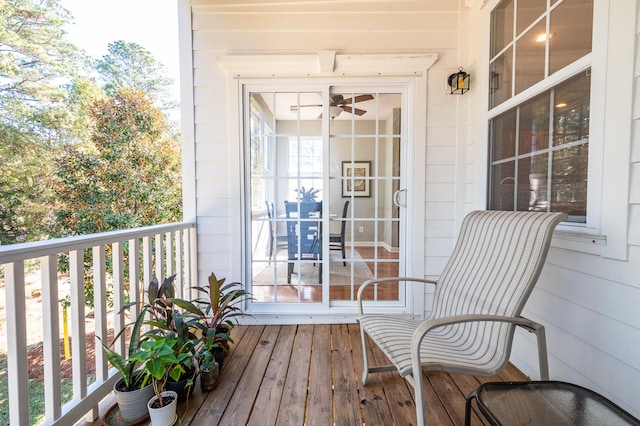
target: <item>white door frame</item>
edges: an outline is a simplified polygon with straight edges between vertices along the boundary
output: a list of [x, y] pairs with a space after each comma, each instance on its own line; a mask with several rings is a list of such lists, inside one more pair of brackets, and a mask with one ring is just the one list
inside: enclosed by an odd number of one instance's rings
[[[310, 83], [309, 78], [325, 77], [333, 86], [381, 86], [388, 85], [407, 86], [407, 105], [411, 114], [402, 122], [407, 124], [403, 135], [406, 139], [407, 162], [405, 187], [410, 196], [406, 198], [405, 221], [408, 231], [405, 245], [406, 259], [404, 275], [424, 277], [425, 187], [425, 166], [420, 160], [425, 158], [426, 145], [427, 71], [437, 59], [437, 55], [428, 54], [406, 55], [337, 55], [333, 52], [322, 52], [316, 55], [238, 55], [219, 57], [219, 62], [228, 72], [228, 86], [230, 140], [238, 142], [237, 154], [230, 155], [230, 168], [238, 171], [238, 193], [242, 194], [240, 203], [231, 203], [232, 228], [241, 230], [243, 236], [233, 243], [232, 252], [240, 254], [232, 257], [232, 269], [243, 271], [242, 278], [246, 278], [248, 268], [244, 259], [246, 236], [244, 218], [244, 156], [243, 152], [244, 130], [242, 126], [243, 106], [243, 89], [246, 84], [274, 83], [274, 79]], [[260, 324], [291, 324], [333, 322], [354, 322], [356, 313], [355, 308], [326, 313], [325, 304], [319, 304], [317, 311], [305, 303], [305, 313], [278, 314], [276, 310], [266, 313], [250, 305], [248, 311]], [[422, 317], [424, 313], [424, 288], [416, 285], [407, 291], [407, 305], [401, 308], [388, 308], [384, 310], [402, 313], [414, 317]]]

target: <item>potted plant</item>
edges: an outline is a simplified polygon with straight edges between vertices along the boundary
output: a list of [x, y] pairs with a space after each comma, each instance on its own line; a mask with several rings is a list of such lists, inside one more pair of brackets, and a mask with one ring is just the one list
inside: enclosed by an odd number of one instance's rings
[[171, 275], [160, 284], [154, 277], [148, 288], [147, 293], [148, 302], [146, 308], [150, 313], [151, 319], [144, 322], [153, 328], [146, 333], [146, 337], [155, 336], [165, 337], [175, 341], [174, 350], [181, 363], [181, 373], [179, 377], [170, 376], [166, 385], [169, 390], [175, 391], [178, 395], [178, 402], [182, 402], [188, 398], [197, 372], [194, 362], [196, 348], [199, 338], [195, 335], [192, 317], [184, 312], [177, 309], [186, 307], [193, 310], [188, 302], [174, 297], [175, 293], [174, 283], [175, 275]]
[[139, 351], [133, 356], [139, 363], [144, 363], [143, 372], [143, 384], [151, 383], [155, 394], [148, 402], [147, 406], [152, 424], [156, 426], [174, 425], [177, 416], [176, 410], [178, 399], [176, 392], [166, 390], [167, 381], [171, 378], [177, 381], [184, 372], [183, 363], [190, 355], [185, 353], [177, 355], [175, 350], [178, 343], [178, 339], [172, 339], [162, 336], [151, 335], [149, 339], [141, 343]]
[[[147, 416], [146, 403], [153, 395], [153, 389], [150, 384], [144, 384], [144, 376], [141, 371], [136, 370], [139, 364], [136, 355], [139, 349], [141, 338], [140, 330], [144, 320], [145, 310], [138, 315], [130, 333], [127, 357], [125, 357], [111, 349], [100, 339], [104, 351], [109, 362], [121, 374], [121, 378], [115, 383], [113, 391], [119, 408], [122, 419], [126, 423], [134, 423], [142, 419]], [[114, 342], [120, 337], [125, 334], [126, 327], [114, 337]], [[123, 307], [123, 309], [127, 309], [130, 305]]]
[[[237, 323], [238, 317], [246, 315], [239, 305], [244, 301], [251, 298], [250, 293], [245, 290], [240, 282], [225, 283], [225, 278], [220, 279], [212, 272], [208, 279], [208, 285], [204, 287], [197, 286], [193, 288], [205, 296], [194, 300], [184, 308], [196, 316], [193, 325], [201, 330], [201, 345], [206, 344], [206, 339], [210, 336], [212, 340], [210, 350], [216, 351], [218, 344], [224, 351], [228, 350], [228, 343], [234, 343], [230, 335], [231, 330]], [[222, 368], [221, 358], [218, 362], [220, 368]]]
[[203, 391], [212, 391], [217, 385], [220, 370], [220, 366], [214, 355], [214, 348], [222, 348], [216, 341], [215, 330], [210, 327], [200, 347], [197, 358], [199, 363], [200, 371], [200, 386]]
[[298, 201], [303, 202], [312, 202], [316, 201], [316, 197], [318, 192], [320, 192], [319, 188], [314, 190], [313, 186], [306, 191], [304, 185], [299, 188], [295, 189], [295, 190], [298, 194]]

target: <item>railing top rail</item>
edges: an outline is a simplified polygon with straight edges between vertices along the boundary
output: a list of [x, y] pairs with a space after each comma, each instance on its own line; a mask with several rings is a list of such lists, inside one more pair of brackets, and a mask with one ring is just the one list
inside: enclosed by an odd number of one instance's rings
[[46, 256], [74, 250], [89, 248], [98, 245], [114, 243], [161, 233], [176, 231], [183, 229], [194, 228], [196, 225], [192, 222], [177, 222], [173, 223], [135, 228], [131, 229], [114, 231], [76, 236], [11, 245], [4, 246], [0, 246], [0, 265], [3, 264]]

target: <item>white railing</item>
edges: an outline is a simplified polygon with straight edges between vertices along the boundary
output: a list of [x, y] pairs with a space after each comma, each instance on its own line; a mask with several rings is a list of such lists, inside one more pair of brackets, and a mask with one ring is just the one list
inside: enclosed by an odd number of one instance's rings
[[[8, 246], [0, 246], [0, 265], [4, 267], [7, 346], [7, 363], [10, 421], [11, 425], [24, 425], [33, 422], [29, 418], [29, 394], [27, 328], [37, 325], [27, 324], [25, 283], [25, 274], [33, 269], [40, 269], [42, 302], [42, 333], [44, 364], [44, 378], [45, 424], [72, 424], [84, 418], [90, 421], [98, 419], [98, 404], [112, 389], [119, 376], [114, 368], [110, 369], [99, 341], [95, 338], [95, 380], [87, 385], [87, 346], [85, 342], [85, 251], [91, 250], [91, 276], [93, 280], [94, 309], [92, 318], [96, 336], [107, 342], [108, 322], [117, 334], [125, 324], [125, 316], [118, 313], [124, 304], [127, 293], [130, 301], [142, 301], [143, 291], [154, 276], [161, 282], [167, 276], [177, 274], [175, 283], [178, 297], [188, 296], [182, 293], [197, 280], [197, 255], [195, 223], [175, 223], [162, 225]], [[61, 324], [58, 262], [60, 256], [68, 257], [69, 300], [73, 394], [72, 400], [62, 406], [60, 332], [65, 327]], [[117, 350], [122, 353], [125, 349], [125, 341], [119, 338]], [[124, 291], [127, 278], [130, 284], [129, 292]], [[107, 298], [108, 286], [113, 293]], [[128, 276], [124, 277], [127, 266]]]

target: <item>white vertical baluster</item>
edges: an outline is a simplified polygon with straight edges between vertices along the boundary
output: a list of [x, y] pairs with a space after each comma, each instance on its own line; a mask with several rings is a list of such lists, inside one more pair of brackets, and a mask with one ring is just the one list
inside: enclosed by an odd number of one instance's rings
[[162, 284], [164, 280], [164, 249], [163, 238], [162, 234], [156, 234], [155, 239], [155, 254], [156, 276], [158, 280], [159, 284]]
[[83, 250], [73, 250], [69, 252], [69, 261], [71, 293], [71, 311], [72, 359], [73, 389], [74, 399], [80, 399], [86, 397], [86, 373], [85, 322], [84, 270], [84, 255]]
[[14, 425], [23, 424], [25, 419], [29, 419], [28, 374], [25, 305], [24, 261], [17, 261], [5, 265], [6, 316], [8, 356], [7, 368], [9, 396], [10, 423]]
[[61, 380], [60, 364], [61, 360], [59, 347], [60, 343], [60, 330], [59, 301], [57, 271], [57, 255], [51, 255], [40, 258], [42, 289], [43, 329], [44, 378], [45, 412], [45, 420], [50, 423], [61, 416], [61, 392], [60, 388]]
[[[116, 242], [112, 244], [112, 264], [113, 269], [112, 273], [113, 283], [113, 298], [114, 320], [114, 337], [121, 330], [124, 325], [123, 316], [118, 314], [124, 305], [124, 274], [124, 251], [123, 242]], [[114, 345], [114, 350], [123, 355], [125, 348], [126, 338], [123, 334]]]
[[184, 274], [183, 241], [183, 231], [179, 229], [176, 233], [175, 249], [176, 255], [176, 272], [177, 276], [176, 279], [177, 297], [183, 298], [185, 295], [184, 289], [185, 285], [185, 278]]

